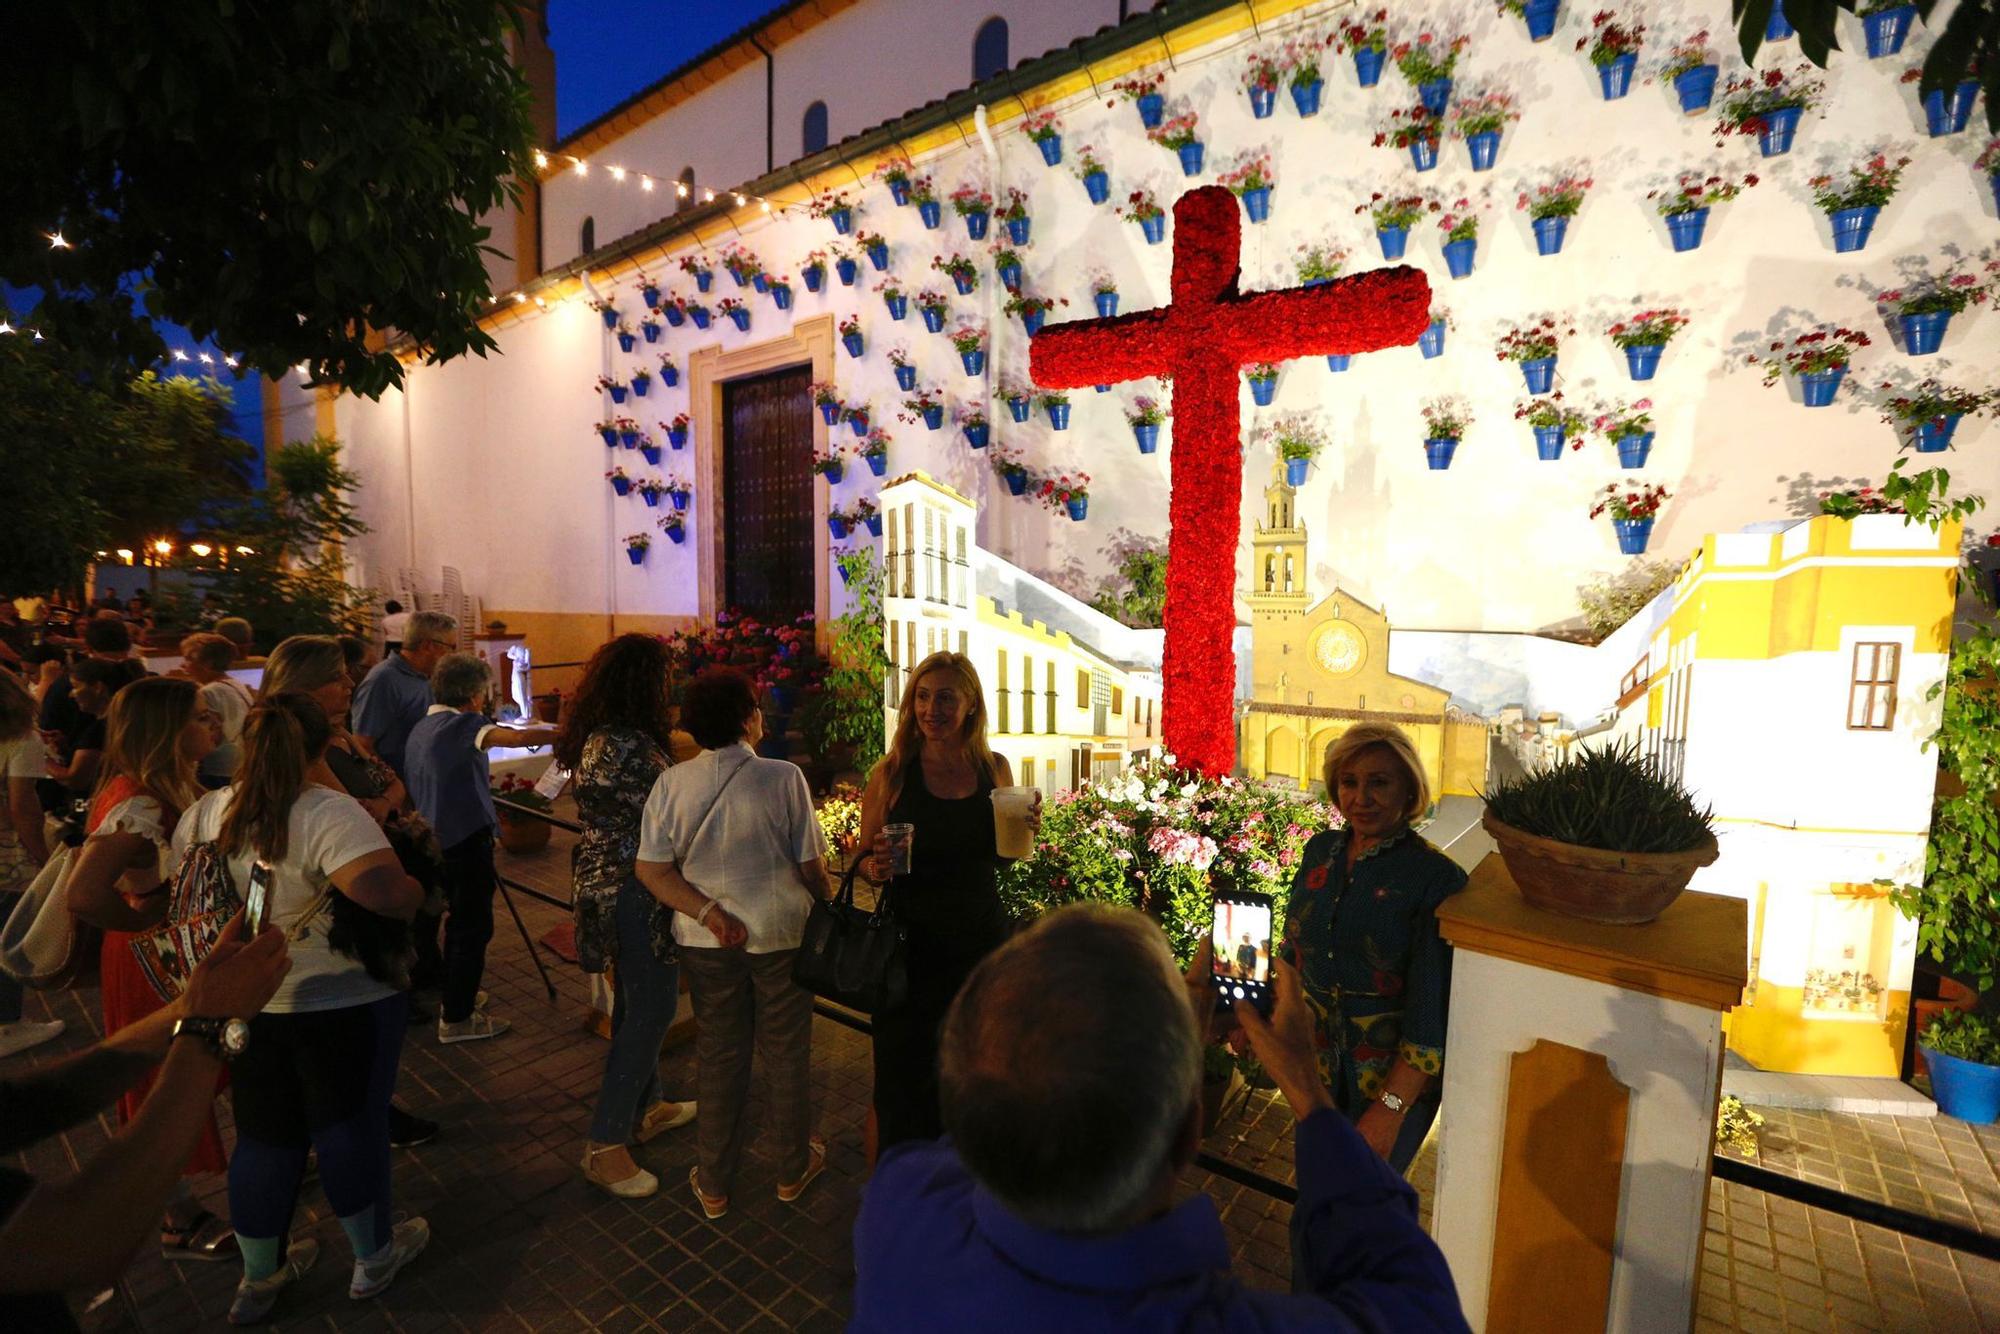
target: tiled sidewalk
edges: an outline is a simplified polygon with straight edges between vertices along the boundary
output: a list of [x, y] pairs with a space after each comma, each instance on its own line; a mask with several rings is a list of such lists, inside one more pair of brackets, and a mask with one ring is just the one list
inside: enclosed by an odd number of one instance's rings
[[[576, 1166], [606, 1047], [580, 1030], [587, 991], [580, 973], [543, 952], [560, 997], [550, 1005], [510, 916], [500, 909], [488, 976], [494, 1012], [514, 1021], [514, 1031], [495, 1041], [440, 1049], [430, 1028], [411, 1028], [400, 1093], [408, 1106], [447, 1125], [437, 1143], [396, 1155], [398, 1207], [431, 1220], [432, 1248], [378, 1301], [357, 1304], [346, 1299], [347, 1245], [316, 1187], [306, 1187], [296, 1233], [322, 1242], [321, 1263], [280, 1305], [277, 1329], [445, 1330], [839, 1330], [851, 1303], [850, 1231], [865, 1173], [861, 1143], [870, 1080], [867, 1038], [825, 1018], [815, 1022], [813, 1072], [819, 1127], [831, 1142], [830, 1171], [796, 1207], [776, 1203], [771, 1165], [753, 1149], [729, 1216], [714, 1224], [702, 1219], [685, 1183], [695, 1146], [683, 1131], [639, 1150], [640, 1159], [663, 1178], [662, 1194], [636, 1203], [613, 1200], [582, 1183]], [[2000, 1268], [1718, 1182], [1713, 1192], [1698, 1331], [2000, 1330]], [[1943, 1162], [1964, 1162], [1960, 1181], [1973, 1217], [1986, 1222], [1993, 1203], [1995, 1137], [1945, 1121], [1883, 1126], [1890, 1118], [1833, 1117], [1822, 1140], [1807, 1116], [1772, 1112], [1764, 1134], [1768, 1167], [1825, 1172], [1825, 1147], [1842, 1188], [1861, 1187], [1859, 1144], [1870, 1147], [1883, 1198], [1896, 1200], [1906, 1162], [1922, 1162], [1930, 1146], [1903, 1138], [1900, 1159], [1887, 1138], [1934, 1130]], [[114, 1297], [91, 1316], [91, 1328], [218, 1329], [238, 1274], [234, 1265], [170, 1264], [144, 1252]], [[1284, 1287], [1288, 1279], [1287, 1206], [1248, 1188], [1193, 1170], [1185, 1183], [1218, 1201], [1240, 1273], [1258, 1285]], [[1218, 1157], [1289, 1181], [1290, 1118], [1268, 1093], [1260, 1093], [1206, 1145]], [[101, 1143], [107, 1128], [99, 1122], [26, 1155], [31, 1171], [63, 1174]], [[51, 998], [73, 1029], [58, 1049], [81, 1047], [97, 1029], [94, 993]], [[560, 843], [512, 867], [517, 877], [555, 889], [566, 880], [568, 853]], [[693, 1050], [676, 1049], [662, 1063], [669, 1095], [692, 1093]], [[562, 920], [556, 910], [516, 897], [535, 936]], [[1427, 1149], [1412, 1172], [1428, 1210], [1435, 1156]], [[222, 1184], [205, 1182], [212, 1207], [225, 1211]], [[1918, 1195], [1945, 1202], [1950, 1193], [1933, 1182]]]

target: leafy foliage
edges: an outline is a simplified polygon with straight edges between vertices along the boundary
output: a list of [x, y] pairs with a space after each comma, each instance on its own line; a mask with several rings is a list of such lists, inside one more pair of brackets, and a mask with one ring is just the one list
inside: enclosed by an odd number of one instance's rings
[[1680, 571], [1675, 563], [1657, 560], [1632, 563], [1613, 575], [1599, 576], [1578, 589], [1579, 604], [1593, 641], [1602, 641], [1625, 624], [1678, 578]]
[[[1918, 95], [1951, 88], [1966, 79], [1977, 79], [1984, 85], [1988, 127], [2000, 132], [2000, 0], [1958, 0], [1924, 61]], [[1825, 69], [1831, 52], [1839, 48], [1835, 21], [1839, 11], [1856, 12], [1867, 0], [1783, 0], [1785, 16], [1796, 29], [1801, 52], [1816, 65]], [[1732, 0], [1732, 16], [1738, 31], [1743, 60], [1754, 68], [1775, 0]], [[1914, 0], [1920, 18], [1928, 25], [1939, 0]]]
[[1715, 1142], [1716, 1147], [1746, 1159], [1756, 1159], [1759, 1155], [1758, 1131], [1764, 1124], [1763, 1116], [1747, 1107], [1739, 1098], [1725, 1093], [1719, 1102]]
[[830, 621], [825, 673], [818, 689], [809, 694], [802, 709], [800, 727], [810, 753], [823, 758], [834, 745], [854, 746], [853, 767], [866, 774], [883, 755], [885, 722], [884, 699], [889, 663], [884, 642], [883, 573], [872, 545], [841, 552], [836, 559], [847, 579], [852, 601], [850, 610]]
[[1699, 807], [1683, 785], [1640, 754], [1636, 741], [1594, 748], [1580, 747], [1576, 752], [1535, 773], [1483, 794], [1493, 817], [1522, 832], [1578, 846], [1633, 853], [1669, 853], [1693, 850], [1712, 836], [1712, 810]]
[[1985, 1065], [2000, 1065], [2000, 1021], [1972, 1012], [1946, 1009], [1935, 1017], [1921, 1035], [1921, 1043], [1933, 1051], [1946, 1056]]
[[1135, 539], [1127, 544], [1120, 557], [1114, 574], [1091, 600], [1090, 606], [1125, 625], [1137, 628], [1157, 628], [1162, 625], [1166, 592], [1167, 552], [1164, 544], [1151, 539]]

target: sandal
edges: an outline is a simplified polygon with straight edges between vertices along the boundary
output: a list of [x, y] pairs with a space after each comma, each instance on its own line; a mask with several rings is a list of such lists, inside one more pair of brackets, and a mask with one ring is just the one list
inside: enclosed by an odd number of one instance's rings
[[169, 1260], [186, 1260], [210, 1262], [234, 1259], [239, 1252], [232, 1226], [204, 1208], [185, 1227], [177, 1228], [163, 1224], [161, 1231], [162, 1258]]
[[827, 1145], [820, 1136], [812, 1136], [809, 1140], [809, 1156], [807, 1168], [799, 1180], [790, 1184], [779, 1183], [776, 1194], [779, 1201], [789, 1203], [796, 1201], [826, 1167]]
[[719, 1219], [727, 1213], [729, 1200], [727, 1196], [709, 1196], [702, 1191], [698, 1182], [698, 1167], [691, 1167], [688, 1181], [706, 1218], [713, 1220]]

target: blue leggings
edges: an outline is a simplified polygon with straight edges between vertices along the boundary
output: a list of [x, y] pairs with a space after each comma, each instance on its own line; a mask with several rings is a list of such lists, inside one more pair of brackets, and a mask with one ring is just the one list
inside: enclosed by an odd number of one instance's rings
[[614, 998], [611, 1045], [590, 1132], [591, 1142], [600, 1145], [624, 1144], [630, 1141], [634, 1126], [661, 1097], [658, 1074], [661, 1047], [677, 1010], [679, 972], [676, 964], [660, 962], [651, 942], [655, 901], [637, 879], [628, 879], [620, 890], [614, 907], [617, 951], [614, 963]]
[[327, 1011], [260, 1015], [252, 1020], [249, 1047], [231, 1066], [230, 1090], [239, 1139], [227, 1173], [233, 1227], [245, 1238], [282, 1238], [289, 1232], [309, 1149], [317, 1151], [322, 1188], [336, 1216], [344, 1220], [372, 1210], [375, 1248], [389, 1242], [391, 1227], [391, 1153], [388, 1114], [406, 1028], [407, 997], [400, 993], [371, 1003]]

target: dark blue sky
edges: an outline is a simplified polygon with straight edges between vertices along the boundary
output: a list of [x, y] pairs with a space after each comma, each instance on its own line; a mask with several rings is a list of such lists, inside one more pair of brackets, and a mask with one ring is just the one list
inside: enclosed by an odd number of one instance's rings
[[700, 52], [783, 5], [783, 0], [548, 0], [549, 40], [557, 62], [557, 119], [559, 136], [565, 136]]

